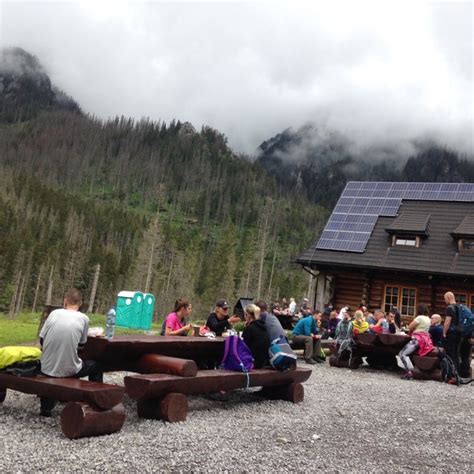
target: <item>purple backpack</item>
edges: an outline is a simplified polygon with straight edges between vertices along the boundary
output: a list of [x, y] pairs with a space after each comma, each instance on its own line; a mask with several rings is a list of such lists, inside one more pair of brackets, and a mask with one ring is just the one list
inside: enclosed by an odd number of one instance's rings
[[226, 338], [224, 354], [220, 367], [223, 369], [235, 371], [246, 372], [252, 371], [254, 364], [254, 359], [250, 350], [243, 340], [238, 335], [231, 335]]

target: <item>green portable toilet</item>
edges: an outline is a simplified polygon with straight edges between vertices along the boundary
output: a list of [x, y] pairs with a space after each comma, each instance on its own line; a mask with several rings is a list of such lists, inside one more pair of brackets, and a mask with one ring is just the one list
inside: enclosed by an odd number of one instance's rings
[[141, 321], [144, 297], [143, 293], [139, 291], [121, 291], [117, 296], [116, 325], [119, 326], [135, 329], [141, 329]]
[[145, 293], [143, 301], [141, 319], [141, 328], [145, 330], [150, 330], [153, 318], [155, 303], [155, 296], [150, 293]]

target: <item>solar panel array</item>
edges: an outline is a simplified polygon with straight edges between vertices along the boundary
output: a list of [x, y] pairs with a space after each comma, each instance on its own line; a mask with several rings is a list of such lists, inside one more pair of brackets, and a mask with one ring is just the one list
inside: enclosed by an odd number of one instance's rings
[[402, 200], [421, 200], [444, 201], [474, 202], [474, 183], [456, 183], [382, 182], [348, 182], [331, 215], [318, 241], [316, 248], [323, 250], [333, 250], [363, 253], [379, 216], [385, 216], [392, 217], [397, 215]]

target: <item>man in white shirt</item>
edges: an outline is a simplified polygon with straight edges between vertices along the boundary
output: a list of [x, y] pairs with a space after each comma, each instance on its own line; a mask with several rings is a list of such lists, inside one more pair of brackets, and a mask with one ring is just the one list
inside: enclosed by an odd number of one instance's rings
[[[101, 367], [95, 361], [81, 361], [77, 351], [86, 343], [89, 326], [89, 318], [78, 310], [82, 304], [82, 296], [79, 290], [71, 289], [66, 292], [64, 299], [64, 308], [53, 311], [47, 319], [40, 333], [40, 342], [42, 347], [41, 366], [42, 373], [50, 377], [73, 377], [78, 378], [89, 376], [90, 381], [102, 382], [103, 376]], [[41, 396], [41, 416], [51, 416], [51, 412], [57, 401]]]

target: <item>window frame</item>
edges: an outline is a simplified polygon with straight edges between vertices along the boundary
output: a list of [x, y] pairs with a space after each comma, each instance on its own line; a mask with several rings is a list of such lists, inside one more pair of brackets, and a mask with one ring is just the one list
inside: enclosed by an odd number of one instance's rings
[[[413, 248], [419, 248], [421, 245], [421, 238], [418, 236], [405, 236], [398, 234], [399, 235], [396, 234], [392, 236], [392, 247]], [[414, 242], [414, 244], [408, 244], [407, 241]], [[404, 242], [406, 243], [397, 243], [398, 241]]]
[[[383, 303], [383, 309], [387, 314], [387, 289], [389, 288], [393, 289], [394, 288], [398, 290], [396, 295], [397, 301], [396, 305], [389, 303], [389, 309], [393, 306], [395, 306], [399, 309], [401, 316], [408, 317], [416, 317], [416, 312], [418, 297], [418, 291], [417, 287], [408, 286], [393, 284], [384, 284]], [[409, 305], [408, 308], [413, 308], [413, 314], [408, 314], [403, 312], [403, 304], [402, 306], [403, 298], [403, 290], [407, 290], [408, 292], [413, 289], [414, 293], [414, 297], [413, 306]], [[390, 296], [392, 301], [394, 300], [393, 293]]]
[[[455, 295], [456, 303], [461, 304], [463, 304], [471, 309], [472, 312], [474, 312], [474, 293], [464, 292], [466, 293], [455, 293]], [[465, 297], [465, 301], [461, 302], [461, 298], [459, 297]]]
[[[464, 253], [474, 253], [474, 239], [472, 238], [459, 238], [458, 241], [458, 251]], [[473, 243], [473, 244], [472, 248], [464, 248], [465, 241], [469, 241]]]

